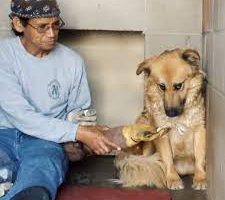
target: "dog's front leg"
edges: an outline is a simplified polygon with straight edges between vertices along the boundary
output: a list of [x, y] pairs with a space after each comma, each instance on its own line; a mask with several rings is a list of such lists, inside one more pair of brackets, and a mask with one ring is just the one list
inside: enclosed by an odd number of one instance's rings
[[169, 139], [170, 138], [166, 135], [162, 137], [155, 140], [155, 145], [157, 150], [160, 154], [161, 158], [164, 163], [166, 167], [166, 178], [167, 186], [169, 189], [176, 190], [183, 189], [184, 187], [183, 183], [176, 170], [173, 161], [173, 156]]
[[206, 180], [205, 163], [206, 155], [206, 130], [204, 126], [199, 126], [194, 129], [195, 130], [194, 135], [194, 144], [195, 162], [195, 170], [192, 187], [197, 190], [199, 190], [206, 189], [207, 185]]

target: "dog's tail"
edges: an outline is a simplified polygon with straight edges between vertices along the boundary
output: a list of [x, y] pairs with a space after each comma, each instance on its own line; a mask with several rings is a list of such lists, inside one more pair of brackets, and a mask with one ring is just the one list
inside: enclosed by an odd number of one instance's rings
[[124, 187], [150, 186], [154, 186], [158, 188], [162, 188], [166, 187], [165, 169], [165, 165], [163, 163], [160, 159], [160, 157], [158, 153], [154, 154], [150, 156], [138, 155], [119, 155], [115, 160], [115, 164], [117, 168], [119, 173], [119, 177]]

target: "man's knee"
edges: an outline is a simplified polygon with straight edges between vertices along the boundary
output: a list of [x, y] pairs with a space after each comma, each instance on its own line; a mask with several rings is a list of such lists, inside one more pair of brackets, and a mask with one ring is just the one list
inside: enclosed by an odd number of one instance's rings
[[53, 165], [54, 166], [61, 167], [63, 171], [67, 169], [68, 161], [68, 159], [64, 150], [62, 146], [59, 144], [54, 143], [46, 141], [44, 144], [40, 144], [41, 146], [35, 145], [35, 148], [31, 149], [28, 150], [30, 151], [26, 151], [26, 153], [22, 159], [22, 163], [24, 161], [25, 163], [30, 161], [34, 163], [34, 164], [38, 166], [40, 165], [44, 167], [46, 164], [46, 167]]
[[[19, 173], [18, 175], [24, 179], [28, 183], [40, 183], [42, 182], [50, 184], [54, 187], [62, 183], [63, 181], [68, 168], [68, 159], [64, 152], [62, 148], [55, 148], [44, 146], [46, 147], [42, 147], [38, 150], [31, 152], [27, 154], [22, 159], [20, 166]], [[26, 176], [32, 177], [33, 180], [28, 179], [27, 181]]]
[[17, 175], [17, 181], [15, 182], [15, 186], [19, 188], [18, 191], [20, 191], [22, 185], [25, 188], [29, 188], [35, 186], [41, 186], [47, 188], [50, 192], [53, 197], [55, 196], [57, 189], [64, 180], [65, 176], [68, 167], [68, 163], [69, 162], [64, 159], [56, 152], [56, 154], [47, 154], [47, 152], [46, 155], [41, 154], [37, 154], [34, 158], [28, 157], [24, 160], [23, 161], [20, 166], [19, 172]]
[[34, 158], [29, 162], [32, 162], [36, 172], [40, 171], [40, 173], [45, 174], [50, 177], [55, 178], [57, 182], [57, 179], [59, 179], [60, 184], [63, 180], [68, 168], [68, 160], [66, 156], [58, 153], [59, 152], [55, 152], [55, 154], [51, 153], [49, 155], [46, 151], [46, 155], [40, 155], [35, 158]]

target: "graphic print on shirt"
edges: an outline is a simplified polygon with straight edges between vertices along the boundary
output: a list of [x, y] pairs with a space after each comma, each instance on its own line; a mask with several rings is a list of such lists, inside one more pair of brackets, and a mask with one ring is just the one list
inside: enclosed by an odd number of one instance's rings
[[52, 80], [48, 85], [48, 92], [49, 96], [53, 99], [58, 99], [60, 96], [61, 85], [60, 85], [59, 81], [55, 79], [56, 80]]

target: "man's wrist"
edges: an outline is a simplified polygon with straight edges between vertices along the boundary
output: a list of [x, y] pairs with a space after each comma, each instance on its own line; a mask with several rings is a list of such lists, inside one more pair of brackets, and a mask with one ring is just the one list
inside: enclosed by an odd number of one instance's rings
[[78, 141], [83, 142], [84, 138], [83, 135], [84, 137], [84, 132], [86, 131], [87, 127], [79, 125], [76, 133], [76, 139], [75, 137], [76, 141]]

